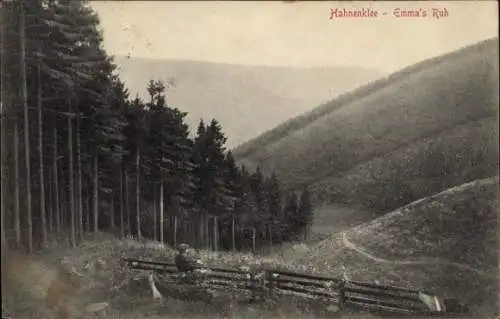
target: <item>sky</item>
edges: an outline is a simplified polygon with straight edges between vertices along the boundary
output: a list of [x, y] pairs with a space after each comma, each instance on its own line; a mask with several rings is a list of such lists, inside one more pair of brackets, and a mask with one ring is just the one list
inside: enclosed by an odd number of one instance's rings
[[[379, 1], [297, 2], [271, 1], [267, 2], [207, 1], [92, 1], [91, 5], [100, 17], [104, 35], [104, 46], [108, 54], [157, 59], [175, 59], [205, 61], [252, 65], [323, 66], [353, 65], [388, 71], [394, 71], [433, 56], [439, 55], [488, 38], [498, 36], [497, 1], [447, 1], [441, 2], [427, 1], [383, 2]], [[379, 16], [375, 18], [330, 18], [331, 9], [361, 9], [377, 11]], [[397, 10], [424, 10], [428, 13], [427, 17], [396, 17], [393, 13]], [[447, 11], [447, 15], [438, 19], [431, 16], [433, 8]]]

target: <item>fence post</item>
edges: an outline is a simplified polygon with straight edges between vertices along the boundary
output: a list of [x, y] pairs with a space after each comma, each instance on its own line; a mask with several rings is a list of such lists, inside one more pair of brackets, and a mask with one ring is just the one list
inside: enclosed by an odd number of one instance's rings
[[256, 252], [256, 229], [254, 226], [252, 229], [252, 253], [255, 254]]
[[346, 283], [344, 278], [342, 278], [339, 283], [338, 304], [340, 310], [344, 310], [345, 308], [345, 285]]
[[252, 291], [250, 301], [256, 301], [257, 298], [256, 297], [257, 294], [256, 293], [257, 288], [255, 274], [252, 270], [252, 272], [250, 272], [251, 290]]
[[266, 278], [269, 284], [268, 289], [268, 297], [269, 297], [273, 298], [275, 295], [275, 289], [274, 291], [275, 285], [275, 275], [277, 278], [277, 274], [276, 274], [271, 271], [266, 271]]

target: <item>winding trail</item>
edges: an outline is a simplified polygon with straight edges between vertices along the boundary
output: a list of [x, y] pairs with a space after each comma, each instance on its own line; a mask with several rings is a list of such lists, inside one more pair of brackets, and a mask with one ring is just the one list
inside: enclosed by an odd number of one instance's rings
[[411, 260], [390, 260], [378, 257], [369, 252], [365, 249], [351, 242], [347, 237], [346, 233], [342, 231], [342, 239], [343, 245], [347, 248], [351, 249], [364, 256], [374, 261], [382, 263], [388, 263], [396, 265], [423, 265], [431, 263], [436, 263], [461, 269], [470, 271], [484, 277], [499, 280], [498, 276], [493, 276], [486, 273], [478, 269], [459, 263], [451, 262], [447, 260], [440, 258], [426, 258]]

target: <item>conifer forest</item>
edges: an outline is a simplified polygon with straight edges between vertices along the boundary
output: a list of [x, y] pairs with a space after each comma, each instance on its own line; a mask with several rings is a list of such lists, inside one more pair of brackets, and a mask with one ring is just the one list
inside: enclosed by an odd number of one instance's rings
[[103, 39], [98, 17], [85, 1], [59, 0], [2, 1], [1, 64], [1, 206], [2, 244], [35, 253], [52, 235], [62, 235], [75, 247], [89, 234], [106, 231], [117, 236], [156, 240], [171, 245], [186, 243], [199, 249], [228, 250], [252, 250], [286, 241], [304, 238], [312, 218], [312, 208], [308, 191], [290, 192], [282, 188], [277, 175], [264, 176], [259, 168], [251, 171], [237, 164], [226, 144], [224, 126], [216, 118], [200, 119], [198, 127], [188, 127], [182, 105], [170, 105], [168, 96], [172, 83], [153, 79], [145, 84], [150, 98], [143, 99], [131, 95], [120, 78], [112, 57], [102, 47]]

